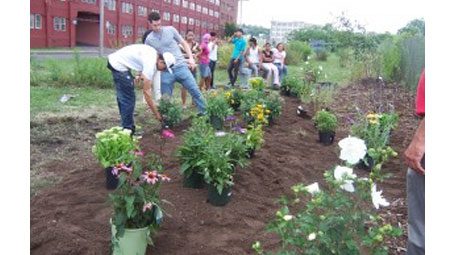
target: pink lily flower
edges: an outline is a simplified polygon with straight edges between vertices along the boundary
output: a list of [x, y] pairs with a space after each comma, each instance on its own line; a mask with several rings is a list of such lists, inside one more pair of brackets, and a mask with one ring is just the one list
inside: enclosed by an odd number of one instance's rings
[[144, 204], [143, 208], [143, 212], [146, 212], [147, 210], [151, 210], [153, 206], [151, 202], [147, 202], [149, 203]]

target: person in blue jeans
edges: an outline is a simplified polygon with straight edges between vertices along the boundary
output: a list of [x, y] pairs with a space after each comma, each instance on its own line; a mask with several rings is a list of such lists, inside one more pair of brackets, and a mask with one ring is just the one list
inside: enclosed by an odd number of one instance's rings
[[[186, 90], [190, 93], [200, 115], [204, 115], [206, 112], [206, 103], [190, 70], [194, 70], [196, 66], [191, 50], [189, 46], [174, 27], [170, 26], [161, 26], [161, 18], [158, 12], [153, 12], [147, 17], [152, 30], [145, 39], [145, 44], [149, 45], [156, 49], [158, 53], [169, 52], [175, 56], [176, 62], [171, 68], [171, 72], [168, 70], [161, 72], [161, 93], [171, 95], [173, 94], [174, 83], [177, 82], [181, 83]], [[178, 43], [182, 45], [189, 59], [186, 61], [178, 45]]]
[[239, 69], [243, 66], [244, 59], [244, 55], [246, 50], [246, 41], [243, 37], [243, 31], [240, 27], [229, 40], [229, 42], [233, 43], [234, 47], [228, 68], [228, 73], [230, 82], [230, 86], [234, 87], [238, 76]]
[[163, 120], [151, 96], [152, 86], [161, 85], [156, 83], [157, 71], [163, 71], [168, 69], [171, 73], [171, 68], [175, 62], [175, 57], [170, 53], [166, 52], [160, 56], [154, 48], [147, 45], [141, 44], [133, 44], [122, 48], [108, 56], [108, 62], [107, 66], [111, 71], [116, 88], [117, 102], [119, 109], [121, 120], [121, 126], [125, 129], [131, 130], [131, 134], [135, 134], [135, 128], [133, 115], [134, 113], [136, 98], [134, 86], [134, 77], [131, 73], [131, 69], [140, 72], [140, 78], [144, 80], [143, 90], [144, 98], [150, 109], [159, 121]]
[[272, 50], [275, 58], [274, 61], [274, 63], [277, 67], [279, 72], [279, 77], [281, 84], [285, 75], [287, 75], [287, 67], [285, 64], [286, 52], [283, 43], [278, 43], [275, 49]]

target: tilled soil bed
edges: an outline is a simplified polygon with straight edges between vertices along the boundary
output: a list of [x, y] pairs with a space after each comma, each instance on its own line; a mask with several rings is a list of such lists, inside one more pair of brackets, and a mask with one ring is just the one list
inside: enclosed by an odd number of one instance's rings
[[[154, 240], [156, 245], [148, 249], [148, 254], [253, 254], [251, 246], [256, 239], [265, 244], [266, 249], [279, 247], [277, 236], [265, 231], [266, 225], [274, 216], [279, 207], [277, 200], [283, 195], [290, 195], [290, 186], [302, 182], [309, 184], [316, 181], [323, 183], [323, 172], [339, 163], [337, 142], [348, 135], [348, 122], [354, 102], [361, 110], [370, 109], [371, 105], [367, 98], [368, 93], [372, 91], [373, 82], [341, 88], [335, 97], [335, 101], [330, 108], [337, 113], [342, 124], [336, 135], [335, 143], [330, 146], [324, 146], [317, 142], [318, 134], [311, 120], [296, 116], [296, 108], [300, 104], [298, 99], [284, 97], [283, 113], [273, 126], [266, 128], [265, 145], [255, 156], [245, 169], [237, 169], [231, 202], [223, 207], [215, 207], [206, 202], [207, 189], [199, 190], [184, 188], [182, 184], [182, 177], [179, 173], [179, 165], [174, 155], [175, 150], [181, 142], [181, 137], [189, 122], [185, 121], [175, 130], [176, 138], [165, 142], [162, 152], [160, 150], [162, 140], [156, 135], [158, 130], [150, 130], [143, 135], [142, 147], [148, 152], [162, 153], [168, 175], [172, 178], [172, 182], [162, 185], [161, 198], [167, 201], [163, 206], [167, 214], [160, 230]], [[90, 165], [81, 171], [70, 173], [71, 165], [60, 164], [49, 170], [61, 173], [68, 172], [58, 185], [42, 191], [31, 199], [31, 254], [109, 254], [110, 236], [109, 219], [112, 212], [107, 202], [108, 191], [104, 187], [104, 176], [101, 167], [92, 159]], [[379, 186], [384, 192], [384, 196], [391, 202], [391, 206], [382, 210], [384, 217], [393, 224], [400, 224], [406, 229], [405, 168], [400, 158], [395, 158], [383, 168], [394, 176]], [[385, 88], [385, 94], [390, 96], [389, 101], [393, 103], [401, 118], [398, 129], [392, 135], [391, 144], [401, 157], [411, 138], [417, 123], [412, 111], [414, 96], [400, 88]], [[404, 254], [406, 235], [390, 243], [390, 254]], [[357, 170], [361, 176], [367, 173]]]

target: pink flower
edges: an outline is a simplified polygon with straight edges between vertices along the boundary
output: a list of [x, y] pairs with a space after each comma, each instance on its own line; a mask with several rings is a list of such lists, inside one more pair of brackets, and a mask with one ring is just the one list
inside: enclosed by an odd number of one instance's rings
[[142, 176], [145, 181], [149, 184], [155, 185], [154, 184], [159, 181], [158, 176], [158, 175], [157, 171], [146, 171]]
[[144, 204], [143, 208], [143, 212], [146, 212], [147, 210], [151, 210], [153, 206], [151, 202], [147, 202], [149, 203]]
[[160, 177], [162, 181], [170, 181], [171, 179], [167, 176], [163, 174], [159, 174], [159, 178]]
[[113, 174], [111, 175], [118, 176], [118, 174], [119, 168], [113, 167], [111, 173]]
[[166, 130], [163, 130], [161, 135], [164, 139], [165, 138], [171, 139], [175, 137], [174, 133], [169, 129], [165, 129]]
[[123, 163], [119, 164], [117, 164], [117, 165], [113, 167], [112, 172], [113, 175], [118, 176], [120, 171], [124, 171], [128, 173], [132, 172], [132, 167], [129, 167], [127, 166]]

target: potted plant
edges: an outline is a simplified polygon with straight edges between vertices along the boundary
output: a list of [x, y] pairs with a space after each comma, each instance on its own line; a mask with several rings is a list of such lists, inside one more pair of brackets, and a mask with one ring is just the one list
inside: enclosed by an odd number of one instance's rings
[[163, 95], [165, 96], [162, 96], [159, 102], [158, 109], [160, 113], [163, 118], [163, 127], [171, 128], [181, 122], [182, 118], [182, 107], [173, 100], [167, 95]]
[[177, 150], [177, 156], [181, 165], [180, 173], [182, 174], [184, 179], [183, 183], [184, 187], [200, 189], [204, 187], [204, 182], [201, 165], [201, 160], [202, 156], [208, 148], [208, 146], [215, 139], [213, 127], [207, 123], [206, 117], [194, 119], [191, 127], [183, 134], [183, 141], [181, 145]]
[[337, 120], [336, 116], [332, 113], [325, 110], [322, 110], [317, 112], [314, 118], [314, 121], [315, 125], [319, 132], [319, 140], [322, 144], [327, 145], [329, 145], [333, 143], [335, 135], [335, 130], [337, 127]]
[[266, 84], [265, 80], [261, 77], [253, 77], [255, 78], [250, 78], [248, 81], [251, 86], [252, 89], [259, 91], [264, 91]]
[[295, 76], [285, 76], [282, 82], [281, 89], [281, 94], [285, 95], [286, 96], [298, 97], [300, 95], [301, 85], [302, 87], [301, 82], [299, 78]]
[[264, 111], [266, 112], [268, 116], [267, 118], [270, 125], [274, 123], [274, 119], [275, 120], [280, 116], [282, 109], [281, 102], [282, 100], [278, 93], [271, 93], [267, 98], [266, 96], [265, 104], [268, 111]]
[[246, 165], [247, 149], [245, 142], [245, 137], [237, 133], [225, 133], [222, 135], [217, 134], [218, 138], [215, 142], [220, 144], [224, 150], [224, 152], [228, 153], [230, 158], [230, 162], [235, 166], [243, 167]]
[[136, 137], [131, 137], [131, 131], [120, 127], [113, 127], [113, 128], [105, 130], [96, 134], [96, 140], [94, 145], [92, 148], [92, 152], [97, 160], [99, 161], [104, 168], [106, 179], [106, 189], [112, 190], [116, 188], [119, 180], [112, 175], [112, 168], [124, 162], [131, 163], [135, 156], [134, 153], [139, 151], [138, 141]]
[[256, 125], [267, 125], [269, 122], [269, 116], [271, 112], [269, 109], [267, 109], [265, 104], [263, 104], [259, 103], [250, 110], [250, 121], [248, 122], [253, 122], [255, 126]]
[[234, 167], [230, 156], [231, 150], [225, 151], [224, 146], [220, 143], [211, 143], [210, 147], [208, 148], [200, 159], [202, 171], [203, 171], [205, 181], [208, 187], [208, 200], [210, 204], [217, 206], [223, 206], [229, 202], [231, 198], [231, 192], [233, 184], [233, 175]]
[[235, 111], [237, 111], [239, 108], [241, 104], [242, 94], [241, 90], [237, 89], [233, 89], [235, 90], [225, 92], [224, 97], [225, 95], [225, 99], [230, 106]]
[[160, 173], [163, 171], [162, 164], [155, 157], [150, 160], [147, 169], [142, 168], [141, 158], [136, 158], [130, 168], [123, 164], [119, 167], [115, 167], [113, 171], [118, 177], [120, 181], [117, 189], [109, 195], [109, 200], [113, 208], [113, 215], [111, 219], [112, 240], [113, 254], [145, 254], [148, 243], [152, 243], [152, 236], [157, 230], [162, 220], [163, 216], [162, 210], [160, 206], [159, 189], [162, 182], [171, 180], [167, 176]]
[[247, 130], [245, 135], [246, 135], [245, 143], [247, 150], [249, 159], [253, 157], [255, 152], [256, 151], [260, 149], [264, 142], [264, 137], [263, 139], [264, 133], [262, 127], [262, 125], [258, 125], [256, 126], [250, 125]]
[[207, 113], [210, 119], [210, 122], [214, 128], [218, 130], [222, 129], [222, 128], [224, 124], [224, 119], [228, 116], [233, 114], [233, 111], [222, 95], [218, 95], [214, 93], [213, 93], [208, 97], [207, 104]]

